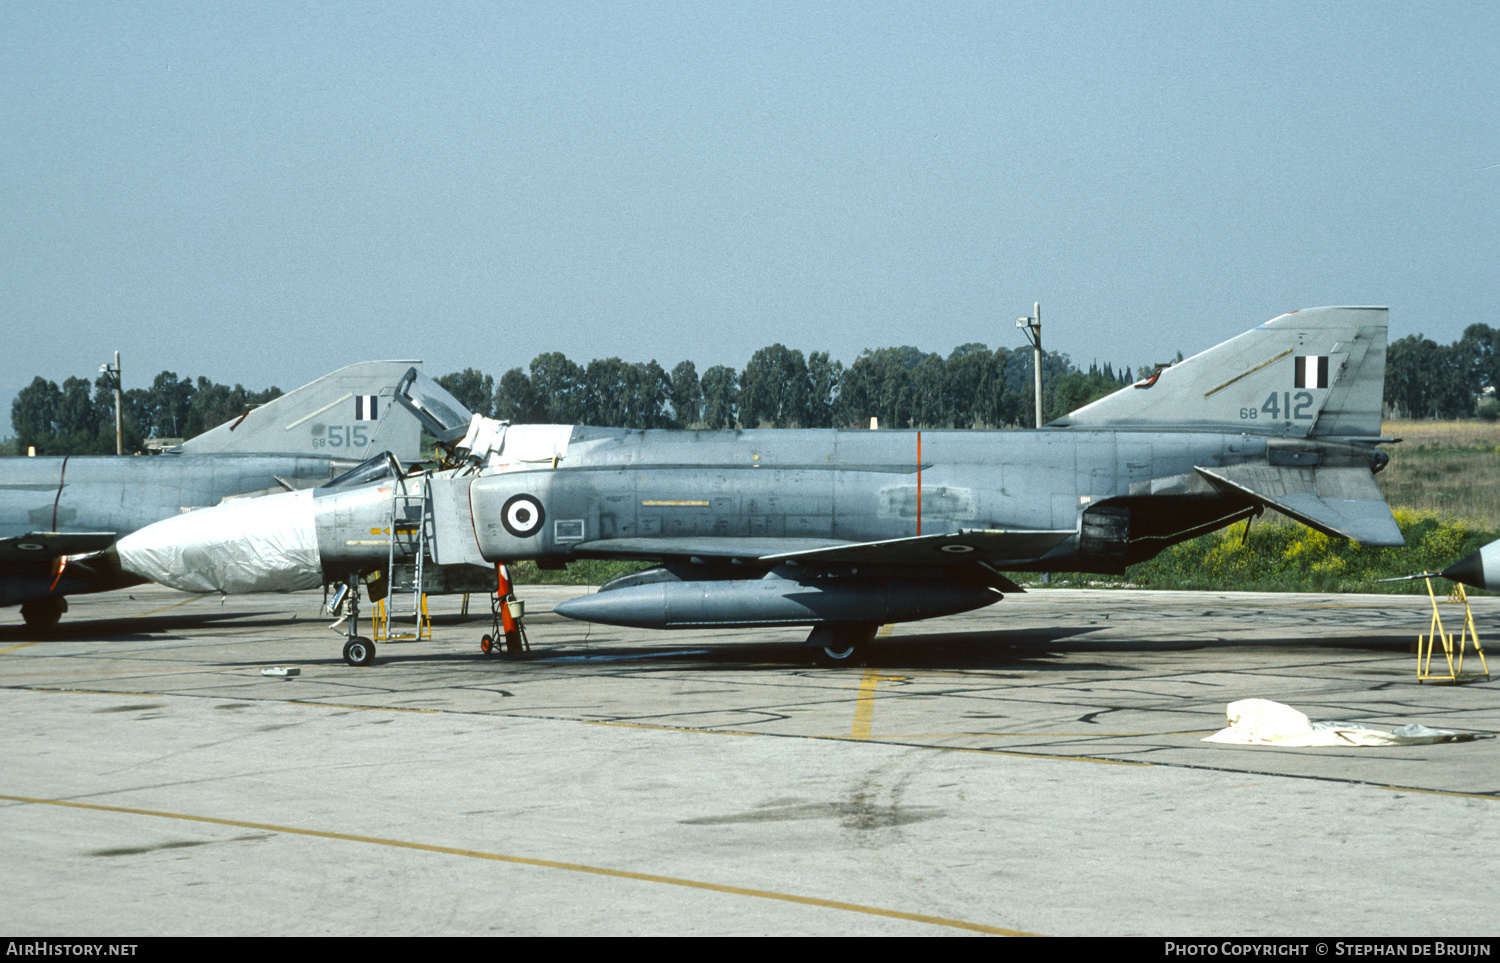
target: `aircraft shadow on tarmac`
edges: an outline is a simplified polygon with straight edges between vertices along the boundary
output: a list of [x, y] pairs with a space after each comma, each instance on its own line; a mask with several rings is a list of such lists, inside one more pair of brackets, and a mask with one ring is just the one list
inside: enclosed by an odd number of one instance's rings
[[[878, 639], [869, 646], [864, 658], [848, 668], [1046, 671], [1116, 671], [1130, 668], [1129, 656], [1257, 648], [1304, 654], [1313, 649], [1352, 649], [1406, 653], [1413, 643], [1406, 635], [1340, 639], [1290, 638], [1241, 640], [1086, 639], [1089, 627], [1059, 628], [939, 633]], [[404, 652], [401, 643], [380, 643], [376, 664], [428, 663], [600, 667], [681, 669], [687, 667], [753, 671], [808, 664], [808, 656], [802, 643], [782, 641], [766, 642], [714, 639], [704, 642], [694, 637], [665, 634], [661, 642], [629, 643], [606, 638], [589, 643], [546, 643], [521, 656], [485, 656], [473, 645], [453, 640], [453, 647], [439, 653]], [[329, 656], [309, 659], [309, 665], [338, 659], [331, 651]]]
[[90, 620], [65, 620], [51, 627], [39, 628], [22, 624], [0, 626], [0, 647], [6, 643], [49, 642], [132, 641], [156, 640], [223, 622], [232, 622], [239, 619], [252, 619], [256, 627], [274, 628], [300, 622], [306, 625], [307, 619], [285, 618], [265, 618], [258, 614], [230, 610], [205, 613]]
[[[1311, 649], [1347, 649], [1405, 653], [1411, 651], [1414, 635], [1390, 633], [1353, 638], [1284, 637], [1235, 640], [1205, 639], [1089, 638], [1094, 628], [1063, 626], [903, 635], [875, 640], [854, 668], [1046, 671], [1050, 670], [1087, 671], [1128, 669], [1130, 655], [1253, 648], [1306, 652]], [[408, 650], [402, 642], [378, 641], [377, 664], [535, 664], [551, 666], [689, 667], [755, 671], [807, 664], [807, 652], [801, 642], [738, 640], [663, 633], [647, 644], [612, 640], [545, 642], [523, 656], [486, 656], [478, 650], [478, 637], [486, 629], [485, 621], [441, 616], [433, 619], [442, 652]], [[238, 620], [268, 631], [295, 624], [306, 626], [310, 620], [284, 617], [267, 618], [261, 612], [222, 611], [112, 619], [65, 621], [44, 631], [21, 625], [0, 626], [0, 648], [7, 643], [157, 641]], [[307, 666], [342, 662], [338, 637], [330, 635], [327, 640], [308, 639], [306, 658], [278, 659], [278, 664]], [[224, 665], [263, 665], [266, 660], [251, 658]]]

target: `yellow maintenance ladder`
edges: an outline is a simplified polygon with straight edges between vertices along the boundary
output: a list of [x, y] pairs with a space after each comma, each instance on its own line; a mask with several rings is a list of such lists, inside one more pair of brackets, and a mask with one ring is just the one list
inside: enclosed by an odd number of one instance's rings
[[[397, 478], [393, 484], [389, 518], [388, 581], [385, 598], [376, 603], [373, 621], [374, 641], [388, 641], [430, 639], [432, 635], [427, 596], [424, 583], [424, 565], [430, 553], [430, 522], [427, 485], [430, 473]], [[411, 600], [409, 610], [399, 602], [408, 592]], [[410, 564], [398, 564], [398, 556], [411, 558]], [[410, 627], [399, 630], [394, 627], [408, 622]]]

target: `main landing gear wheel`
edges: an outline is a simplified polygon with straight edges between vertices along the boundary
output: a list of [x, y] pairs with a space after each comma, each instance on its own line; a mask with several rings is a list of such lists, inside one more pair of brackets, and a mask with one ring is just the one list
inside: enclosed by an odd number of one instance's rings
[[373, 663], [375, 654], [375, 644], [369, 639], [357, 636], [348, 640], [343, 651], [343, 657], [350, 666], [369, 666]]
[[69, 608], [66, 599], [59, 596], [23, 604], [19, 610], [27, 626], [34, 629], [49, 629], [58, 624], [62, 615]]
[[812, 632], [806, 643], [816, 664], [825, 667], [834, 667], [858, 665], [864, 657], [867, 645], [874, 638], [879, 626], [850, 625], [820, 626]]

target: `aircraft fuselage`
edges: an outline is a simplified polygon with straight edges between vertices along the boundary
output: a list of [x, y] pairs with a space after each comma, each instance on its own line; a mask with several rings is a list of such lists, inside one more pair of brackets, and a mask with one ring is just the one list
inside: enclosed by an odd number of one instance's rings
[[[128, 534], [152, 523], [200, 508], [216, 505], [228, 496], [283, 487], [278, 478], [297, 488], [315, 486], [351, 466], [349, 461], [306, 455], [242, 455], [227, 453], [210, 455], [20, 457], [0, 459], [0, 539], [36, 532], [78, 532]], [[119, 587], [141, 581], [127, 573], [102, 569], [97, 565], [57, 573], [55, 557], [28, 559], [13, 551], [8, 558], [0, 559], [0, 606]]]

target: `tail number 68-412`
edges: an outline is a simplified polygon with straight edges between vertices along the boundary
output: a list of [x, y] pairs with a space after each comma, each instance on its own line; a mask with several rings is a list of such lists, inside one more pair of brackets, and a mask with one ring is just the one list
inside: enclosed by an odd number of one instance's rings
[[1314, 397], [1309, 391], [1272, 393], [1261, 407], [1243, 407], [1239, 410], [1241, 420], [1258, 420], [1260, 414], [1265, 413], [1267, 420], [1308, 421], [1314, 420], [1316, 414], [1313, 409]]

